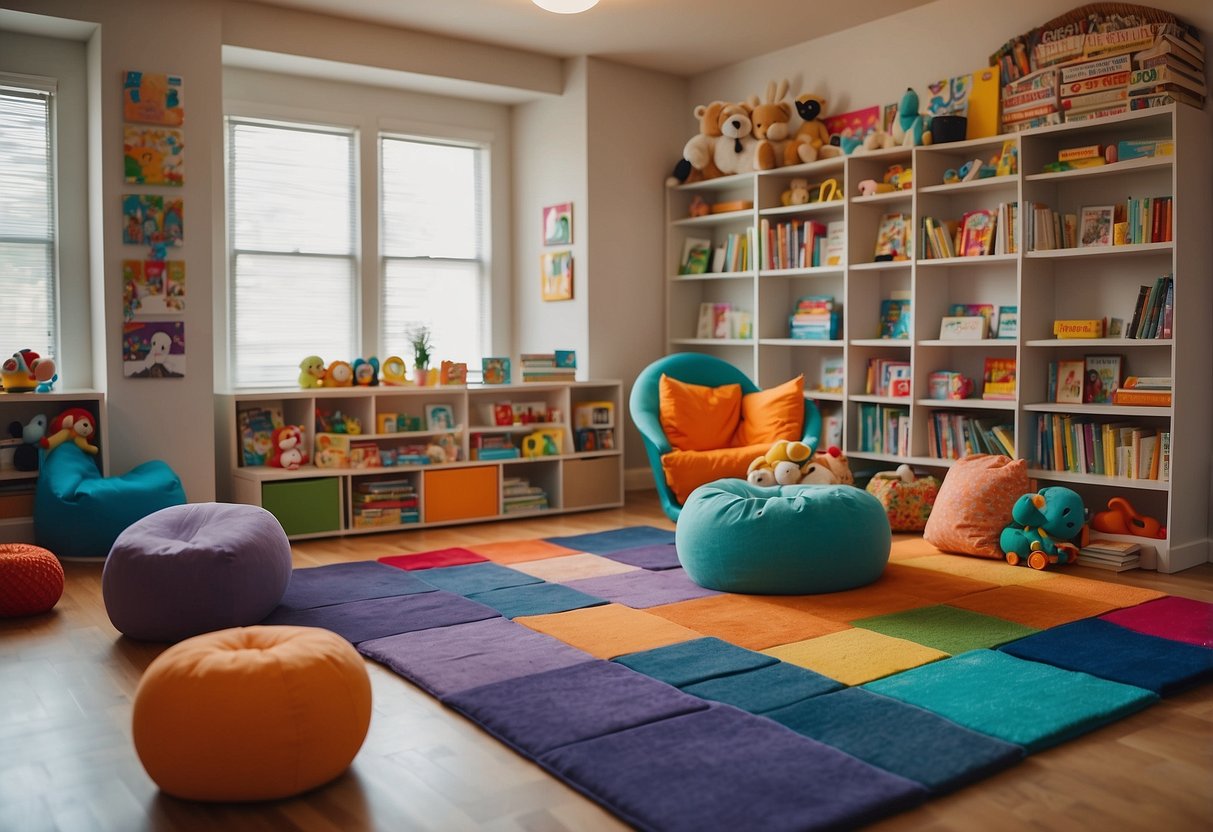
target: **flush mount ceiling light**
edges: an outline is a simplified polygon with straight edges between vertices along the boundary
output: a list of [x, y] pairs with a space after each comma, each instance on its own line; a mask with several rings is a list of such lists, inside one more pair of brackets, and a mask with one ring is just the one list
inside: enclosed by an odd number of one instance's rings
[[597, 4], [598, 0], [531, 0], [535, 5], [543, 9], [554, 13], [563, 14], [573, 14], [583, 12], [591, 8]]

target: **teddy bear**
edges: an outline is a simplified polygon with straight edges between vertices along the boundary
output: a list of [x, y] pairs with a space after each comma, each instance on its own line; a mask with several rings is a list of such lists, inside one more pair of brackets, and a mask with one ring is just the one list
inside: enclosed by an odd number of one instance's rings
[[757, 140], [753, 136], [749, 105], [744, 103], [730, 104], [721, 109], [718, 122], [722, 136], [716, 143], [714, 159], [718, 169], [725, 175], [751, 172], [755, 169]]
[[839, 448], [835, 446], [830, 446], [826, 450], [816, 452], [806, 465], [802, 466], [802, 473], [800, 483], [805, 484], [833, 484], [854, 485], [854, 478], [849, 465], [849, 461]]
[[729, 105], [723, 101], [714, 101], [706, 105], [697, 105], [693, 110], [693, 115], [699, 123], [699, 132], [688, 141], [683, 150], [683, 158], [676, 164], [672, 176], [667, 180], [667, 184], [692, 183], [722, 176], [714, 161], [715, 146], [721, 135], [720, 124], [720, 112]]
[[755, 167], [759, 170], [770, 170], [784, 163], [786, 147], [790, 136], [789, 124], [792, 116], [792, 107], [782, 99], [787, 95], [788, 83], [785, 78], [779, 82], [769, 81], [766, 91], [766, 101], [760, 101], [757, 95], [751, 96], [748, 102], [751, 112], [752, 134], [757, 141], [756, 147]]
[[796, 99], [795, 108], [802, 121], [795, 136], [784, 148], [784, 165], [791, 165], [812, 162], [820, 158], [827, 158], [842, 155], [842, 150], [830, 143], [829, 129], [819, 119], [824, 113], [826, 106], [825, 99], [814, 93], [805, 93]]
[[803, 178], [794, 178], [789, 181], [789, 188], [781, 194], [781, 202], [783, 206], [807, 204], [809, 200], [809, 184], [807, 179]]
[[751, 484], [759, 486], [791, 485], [800, 483], [803, 474], [802, 467], [812, 456], [812, 449], [806, 444], [800, 441], [779, 440], [774, 443], [766, 453], [754, 459], [748, 466], [746, 480]]
[[892, 136], [896, 145], [905, 146], [912, 146], [929, 145], [931, 141], [930, 133], [926, 126], [926, 117], [919, 112], [919, 96], [912, 88], [908, 88], [902, 96], [898, 105], [897, 115], [894, 120]]

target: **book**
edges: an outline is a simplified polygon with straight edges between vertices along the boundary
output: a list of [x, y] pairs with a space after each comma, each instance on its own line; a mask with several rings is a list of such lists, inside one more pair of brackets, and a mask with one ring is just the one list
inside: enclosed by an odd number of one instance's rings
[[1059, 339], [1087, 339], [1103, 337], [1104, 323], [1102, 319], [1074, 319], [1070, 320], [1054, 320], [1053, 335]]
[[1084, 360], [1085, 369], [1083, 393], [1083, 403], [1094, 404], [1107, 404], [1112, 402], [1112, 393], [1120, 387], [1122, 372], [1122, 355], [1087, 355]]
[[679, 273], [685, 275], [706, 273], [712, 250], [711, 240], [689, 237], [685, 239]]
[[824, 257], [818, 265], [829, 266], [841, 266], [845, 260], [846, 240], [845, 223], [840, 220], [827, 223], [827, 227]]
[[985, 361], [983, 379], [984, 380], [982, 398], [986, 400], [1014, 400], [1016, 396], [1016, 361], [1014, 357], [1007, 358], [987, 357]]
[[997, 321], [997, 338], [1002, 339], [1014, 339], [1018, 337], [1018, 311], [1017, 306], [1008, 306], [1004, 305], [999, 307]]
[[820, 392], [844, 393], [845, 365], [842, 356], [830, 356], [822, 359], [822, 370], [821, 383], [819, 388]]
[[509, 357], [483, 357], [482, 362], [482, 381], [486, 384], [507, 384], [511, 382], [511, 361]]
[[1117, 405], [1157, 407], [1170, 407], [1172, 403], [1172, 391], [1152, 390], [1137, 390], [1120, 388], [1112, 393], [1112, 403]]
[[275, 429], [284, 426], [283, 415], [280, 407], [256, 407], [238, 411], [237, 418], [241, 441], [241, 465], [246, 466], [261, 466], [267, 464], [272, 448], [272, 434]]
[[991, 253], [996, 229], [996, 212], [989, 209], [976, 209], [965, 213], [962, 217], [961, 224], [961, 243], [957, 252], [958, 256], [970, 257], [987, 255]]
[[889, 213], [882, 215], [878, 228], [875, 246], [875, 261], [904, 260], [909, 259], [910, 255], [909, 246], [909, 232], [910, 216], [900, 213]]
[[894, 297], [881, 300], [880, 321], [880, 338], [885, 339], [910, 339], [911, 312], [911, 303], [908, 297]]
[[1083, 207], [1079, 216], [1078, 247], [1103, 246], [1108, 246], [1112, 245], [1113, 206], [1087, 206]]
[[1076, 561], [1077, 565], [1117, 572], [1129, 571], [1140, 567], [1140, 557], [1135, 557], [1122, 562], [1114, 562], [1096, 558], [1089, 554], [1085, 555], [1080, 552]]
[[939, 340], [980, 340], [987, 337], [987, 318], [979, 316], [946, 316], [941, 319]]
[[1083, 386], [1085, 375], [1085, 362], [1081, 360], [1059, 360], [1057, 364], [1057, 380], [1055, 400], [1057, 403], [1078, 404], [1083, 403]]

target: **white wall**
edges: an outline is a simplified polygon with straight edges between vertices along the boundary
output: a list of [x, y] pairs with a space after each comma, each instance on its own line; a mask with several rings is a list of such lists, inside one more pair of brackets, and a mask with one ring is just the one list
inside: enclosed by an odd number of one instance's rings
[[[55, 109], [57, 133], [57, 167], [55, 171], [59, 238], [59, 348], [54, 356], [60, 378], [59, 388], [92, 388], [94, 384], [91, 348], [90, 292], [88, 262], [88, 181], [86, 47], [83, 42], [0, 31], [0, 71], [54, 78], [57, 82]], [[0, 337], [0, 358], [28, 345], [10, 343]]]

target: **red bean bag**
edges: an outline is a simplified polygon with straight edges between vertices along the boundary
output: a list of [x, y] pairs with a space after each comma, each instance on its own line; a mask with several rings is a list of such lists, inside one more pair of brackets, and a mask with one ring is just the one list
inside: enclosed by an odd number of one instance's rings
[[58, 559], [50, 551], [37, 546], [19, 543], [0, 544], [0, 617], [16, 617], [40, 614], [51, 610], [61, 597], [65, 581], [63, 569]]

